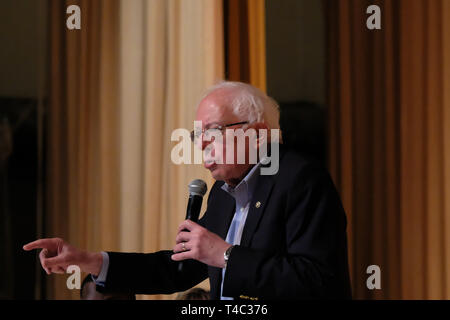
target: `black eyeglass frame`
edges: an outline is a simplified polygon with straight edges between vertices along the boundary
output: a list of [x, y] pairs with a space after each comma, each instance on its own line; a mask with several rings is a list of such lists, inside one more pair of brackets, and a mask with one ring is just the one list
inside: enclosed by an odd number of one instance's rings
[[[206, 128], [201, 130], [201, 134], [203, 134], [208, 130], [218, 130], [222, 131], [227, 128], [233, 126], [238, 125], [249, 124], [249, 121], [244, 121], [240, 122], [229, 124], [219, 126], [211, 128], [206, 129]], [[195, 130], [192, 130], [190, 134], [191, 141], [194, 142], [196, 137], [195, 136]]]

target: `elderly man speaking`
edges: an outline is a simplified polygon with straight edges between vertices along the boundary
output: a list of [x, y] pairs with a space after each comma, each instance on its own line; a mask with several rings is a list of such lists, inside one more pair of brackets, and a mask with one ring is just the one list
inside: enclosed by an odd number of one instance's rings
[[[208, 90], [200, 102], [196, 114], [196, 120], [201, 122], [201, 129], [193, 132], [192, 137], [196, 144], [206, 152], [204, 165], [216, 180], [209, 195], [206, 212], [198, 223], [186, 220], [180, 224], [174, 249], [150, 253], [88, 252], [76, 248], [58, 238], [37, 240], [24, 246], [25, 250], [41, 248], [40, 259], [42, 266], [47, 273], [63, 273], [69, 265], [78, 265], [82, 271], [92, 274], [98, 289], [104, 292], [126, 292], [138, 294], [163, 294], [183, 291], [210, 277], [210, 299], [351, 299], [347, 252], [346, 219], [339, 197], [327, 172], [318, 165], [310, 162], [281, 144], [274, 149], [270, 133], [272, 129], [279, 129], [279, 109], [277, 103], [259, 90], [247, 84], [235, 82], [223, 82]], [[251, 152], [263, 147], [271, 154], [271, 161], [277, 161], [279, 168], [272, 174], [262, 174], [262, 170], [269, 165], [261, 156], [255, 161], [249, 161]], [[253, 131], [255, 139], [247, 139], [242, 146], [236, 136], [218, 135], [230, 130]], [[244, 150], [246, 161], [218, 161], [224, 159], [237, 159], [239, 150]], [[178, 269], [179, 261], [183, 261], [183, 269]], [[258, 132], [270, 132], [266, 137]]]

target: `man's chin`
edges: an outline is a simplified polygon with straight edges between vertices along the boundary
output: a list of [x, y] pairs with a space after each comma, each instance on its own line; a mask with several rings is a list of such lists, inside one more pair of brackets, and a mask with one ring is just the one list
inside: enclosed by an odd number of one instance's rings
[[210, 171], [210, 172], [213, 179], [221, 181], [223, 180], [223, 176], [220, 171], [216, 164], [215, 166], [207, 169]]

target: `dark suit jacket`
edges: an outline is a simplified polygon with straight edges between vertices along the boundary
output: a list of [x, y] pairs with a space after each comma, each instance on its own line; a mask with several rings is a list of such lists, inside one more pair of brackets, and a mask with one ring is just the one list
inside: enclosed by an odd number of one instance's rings
[[[298, 154], [280, 147], [280, 165], [278, 173], [272, 176], [259, 175], [242, 236], [241, 244], [232, 250], [226, 271], [223, 289], [223, 295], [239, 298], [255, 297], [266, 299], [314, 299], [318, 298], [345, 299], [351, 298], [347, 256], [346, 219], [339, 197], [327, 172], [319, 166], [306, 160]], [[210, 276], [211, 299], [219, 299], [222, 273], [220, 268], [210, 267], [193, 260], [185, 260], [183, 272], [177, 270], [178, 263], [171, 260], [172, 251], [162, 251], [150, 254], [109, 252], [110, 262], [104, 291], [128, 291], [147, 294], [168, 293], [186, 290]], [[207, 210], [199, 223], [211, 231], [225, 238], [234, 213], [235, 205], [234, 199], [220, 188], [224, 182], [215, 182], [209, 195]]]

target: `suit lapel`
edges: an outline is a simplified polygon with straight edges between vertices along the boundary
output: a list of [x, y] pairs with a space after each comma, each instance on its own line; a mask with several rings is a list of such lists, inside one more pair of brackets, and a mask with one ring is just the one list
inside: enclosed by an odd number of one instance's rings
[[243, 232], [240, 245], [245, 246], [249, 246], [251, 242], [253, 236], [262, 216], [274, 184], [274, 176], [270, 175], [259, 175], [254, 193], [252, 199]]

